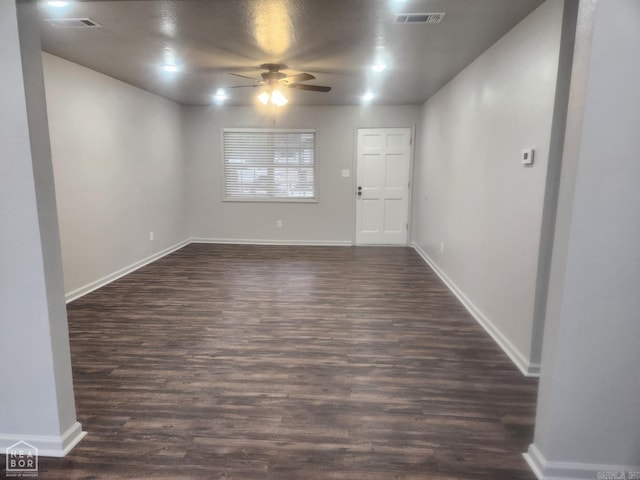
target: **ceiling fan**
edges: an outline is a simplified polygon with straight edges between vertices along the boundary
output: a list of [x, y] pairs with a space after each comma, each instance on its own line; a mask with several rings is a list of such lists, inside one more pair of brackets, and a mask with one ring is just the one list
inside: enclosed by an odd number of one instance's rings
[[308, 73], [302, 73], [291, 75], [280, 72], [288, 66], [281, 64], [264, 64], [259, 67], [267, 72], [261, 73], [262, 80], [252, 77], [234, 73], [230, 73], [230, 75], [251, 80], [258, 83], [247, 85], [232, 86], [227, 88], [268, 87], [258, 98], [263, 104], [273, 104], [281, 106], [287, 103], [287, 100], [277, 87], [283, 87], [301, 90], [320, 92], [329, 92], [332, 88], [328, 86], [310, 85], [297, 82], [302, 82], [315, 79], [315, 76]]

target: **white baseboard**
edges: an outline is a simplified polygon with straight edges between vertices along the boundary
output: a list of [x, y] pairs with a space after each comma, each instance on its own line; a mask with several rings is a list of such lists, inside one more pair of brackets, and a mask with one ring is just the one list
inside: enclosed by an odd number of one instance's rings
[[463, 305], [474, 318], [487, 332], [502, 349], [523, 374], [528, 377], [535, 377], [539, 376], [540, 370], [540, 365], [529, 362], [526, 358], [502, 333], [494, 324], [490, 319], [486, 317], [460, 289], [414, 241], [410, 244], [414, 249], [433, 270]]
[[[299, 241], [283, 240], [210, 238], [195, 237], [178, 243], [108, 275], [66, 294], [66, 302], [68, 303], [110, 283], [183, 247], [191, 243], [228, 244], [277, 245], [306, 246], [342, 246], [346, 247], [353, 246], [353, 241], [309, 241], [303, 240]], [[475, 305], [464, 294], [455, 284], [414, 241], [411, 246], [434, 271], [454, 294], [476, 320], [489, 334], [504, 351], [525, 376], [539, 376], [540, 365], [529, 362], [525, 357]]]
[[239, 239], [200, 238], [191, 238], [191, 243], [231, 244], [270, 245], [306, 246], [352, 246], [354, 242], [348, 241], [338, 241], [340, 240], [327, 241], [283, 240], [253, 239], [255, 240]]
[[185, 246], [191, 242], [189, 240], [185, 240], [172, 246], [162, 250], [143, 259], [121, 269], [111, 274], [105, 276], [84, 286], [67, 293], [65, 296], [66, 304], [81, 297], [118, 279], [165, 256]]
[[[535, 444], [531, 444], [527, 452], [523, 456], [538, 480], [594, 480], [598, 478], [636, 478], [640, 470], [640, 466], [601, 465], [580, 463], [560, 462], [550, 462], [545, 459]], [[629, 475], [632, 471], [634, 476]]]
[[38, 449], [38, 456], [53, 457], [64, 457], [85, 437], [87, 433], [83, 431], [80, 422], [75, 422], [65, 433], [59, 436], [21, 435], [4, 435], [0, 434], [0, 452], [4, 453], [7, 448], [18, 442], [23, 441]]
[[278, 245], [307, 246], [351, 246], [354, 244], [350, 241], [300, 241], [266, 240], [226, 239], [206, 238], [190, 238], [174, 245], [110, 274], [72, 291], [64, 296], [67, 304], [122, 277], [165, 256], [178, 250], [191, 243], [232, 244]]

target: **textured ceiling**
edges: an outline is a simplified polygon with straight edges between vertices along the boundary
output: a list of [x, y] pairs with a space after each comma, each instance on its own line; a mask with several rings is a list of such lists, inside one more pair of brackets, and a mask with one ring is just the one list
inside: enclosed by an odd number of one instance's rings
[[[347, 105], [360, 103], [364, 91], [373, 91], [376, 104], [421, 104], [541, 3], [541, 0], [188, 0], [146, 1], [75, 1], [66, 7], [54, 9], [42, 4], [40, 10], [42, 19], [88, 17], [100, 24], [102, 28], [59, 28], [42, 20], [41, 27], [43, 50], [186, 105], [207, 105], [218, 88], [250, 84], [250, 80], [232, 76], [228, 72], [259, 77], [262, 63], [282, 63], [288, 65], [287, 73], [309, 72], [317, 78], [305, 83], [332, 86], [330, 93], [286, 90], [291, 103], [299, 105]], [[394, 13], [446, 12], [441, 24], [396, 24]], [[251, 88], [229, 89], [228, 105], [251, 105], [258, 90]], [[164, 72], [159, 66], [173, 60], [181, 69], [173, 73]], [[389, 66], [382, 72], [374, 72], [370, 66], [380, 59]]]

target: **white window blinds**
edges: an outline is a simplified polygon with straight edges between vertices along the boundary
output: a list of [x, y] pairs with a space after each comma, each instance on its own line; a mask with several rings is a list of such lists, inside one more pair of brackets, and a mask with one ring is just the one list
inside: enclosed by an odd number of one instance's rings
[[258, 201], [315, 201], [316, 197], [315, 130], [245, 129], [223, 129], [224, 161], [225, 200]]

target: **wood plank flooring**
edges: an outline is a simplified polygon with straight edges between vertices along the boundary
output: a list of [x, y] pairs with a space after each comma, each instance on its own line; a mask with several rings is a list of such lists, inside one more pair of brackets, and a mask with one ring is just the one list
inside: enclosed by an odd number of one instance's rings
[[41, 458], [39, 479], [292, 479], [451, 480], [455, 479], [534, 480], [521, 456], [532, 439], [537, 381], [523, 376], [411, 248], [304, 247], [192, 244], [68, 305], [73, 367], [78, 416], [88, 435], [65, 459]]

